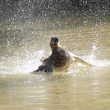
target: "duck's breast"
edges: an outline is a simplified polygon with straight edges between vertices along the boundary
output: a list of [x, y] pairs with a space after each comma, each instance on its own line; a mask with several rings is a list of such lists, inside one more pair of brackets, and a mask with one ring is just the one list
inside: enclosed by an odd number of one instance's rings
[[64, 66], [67, 65], [70, 60], [70, 56], [69, 55], [67, 51], [66, 53], [66, 51], [62, 49], [58, 49], [56, 53], [54, 55], [54, 61], [53, 66], [55, 67], [59, 67], [59, 68]]

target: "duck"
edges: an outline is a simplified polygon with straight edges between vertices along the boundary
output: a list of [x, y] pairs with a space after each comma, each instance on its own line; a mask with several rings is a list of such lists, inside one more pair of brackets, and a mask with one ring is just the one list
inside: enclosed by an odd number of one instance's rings
[[59, 45], [59, 41], [58, 37], [51, 37], [50, 43], [51, 51], [52, 51], [50, 56], [47, 58], [43, 60], [42, 61], [41, 59], [42, 63], [35, 72], [53, 72], [54, 70], [57, 71], [67, 70], [71, 63], [74, 62], [78, 62], [78, 61], [86, 65], [90, 65], [89, 66], [91, 65], [85, 61], [77, 56], [71, 56], [68, 51], [67, 51], [64, 49]]

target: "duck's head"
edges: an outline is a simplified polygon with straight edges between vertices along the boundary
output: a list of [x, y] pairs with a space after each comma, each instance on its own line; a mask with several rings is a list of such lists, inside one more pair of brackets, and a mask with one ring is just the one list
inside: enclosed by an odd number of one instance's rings
[[50, 41], [50, 47], [53, 49], [58, 48], [58, 43], [59, 41], [57, 37], [52, 37]]

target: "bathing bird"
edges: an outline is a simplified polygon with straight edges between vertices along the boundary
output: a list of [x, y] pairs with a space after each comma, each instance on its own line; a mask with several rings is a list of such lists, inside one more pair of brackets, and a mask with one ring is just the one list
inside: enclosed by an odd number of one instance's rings
[[42, 66], [41, 64], [35, 72], [42, 72], [40, 71], [45, 72], [53, 72], [54, 70], [58, 71], [61, 70], [59, 71], [63, 70], [67, 70], [71, 63], [74, 62], [79, 62], [85, 65], [89, 65], [90, 67], [90, 64], [85, 61], [77, 56], [71, 56], [68, 51], [67, 51], [61, 47], [59, 45], [59, 41], [58, 37], [52, 37], [50, 41], [50, 46], [52, 51], [51, 55], [47, 58], [43, 60], [42, 61]]

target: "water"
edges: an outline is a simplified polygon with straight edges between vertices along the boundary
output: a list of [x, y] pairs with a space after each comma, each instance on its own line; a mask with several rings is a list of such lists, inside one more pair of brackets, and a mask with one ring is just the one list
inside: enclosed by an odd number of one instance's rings
[[21, 109], [26, 110], [34, 110], [38, 109], [49, 110], [53, 109], [54, 110], [58, 109], [63, 110], [63, 109], [68, 110], [73, 110], [71, 109], [78, 110], [83, 110], [87, 109], [94, 110], [92, 109], [98, 110], [102, 110], [104, 109], [109, 110], [110, 104], [109, 106], [110, 99], [110, 95], [109, 93], [110, 89], [109, 82], [110, 84], [108, 68], [103, 68], [105, 69], [95, 69], [88, 71], [81, 70], [78, 72], [74, 72], [73, 74], [61, 75], [40, 75], [26, 74], [18, 75], [20, 74], [12, 75], [6, 75], [0, 76], [0, 90], [1, 88], [0, 95], [0, 109], [3, 110], [9, 109], [10, 110], [14, 109], [17, 110]]
[[[98, 12], [94, 11], [94, 15], [93, 13], [88, 16], [85, 16], [89, 12], [82, 10], [84, 15], [79, 16], [77, 12], [78, 16], [72, 16], [66, 17], [69, 13], [65, 12], [65, 13], [66, 15], [62, 17], [48, 17], [48, 11], [47, 9], [46, 17], [32, 19], [34, 15], [33, 14], [34, 7], [31, 6], [31, 1], [27, 0], [28, 2], [25, 1], [23, 2], [18, 1], [18, 4], [8, 4], [8, 1], [3, 3], [8, 5], [4, 14], [4, 6], [1, 5], [1, 11], [3, 14], [3, 19], [0, 23], [0, 110], [47, 110], [105, 110], [109, 110], [110, 106], [110, 70], [110, 27], [109, 16], [104, 15], [110, 11], [102, 9], [106, 7], [100, 8], [99, 6]], [[60, 45], [71, 53], [77, 55], [88, 62], [94, 65], [93, 67], [86, 67], [74, 64], [69, 68], [67, 72], [55, 72], [52, 74], [32, 74], [31, 72], [35, 70], [41, 64], [40, 59], [43, 57], [47, 57], [51, 52], [49, 45], [49, 43], [51, 36], [58, 36], [60, 40]], [[15, 13], [8, 13], [8, 6], [14, 7], [10, 12], [15, 9]], [[9, 20], [3, 20], [6, 16]], [[59, 15], [59, 13], [57, 11], [56, 13]], [[101, 16], [99, 15], [104, 14]], [[48, 5], [51, 6], [51, 4]]]

